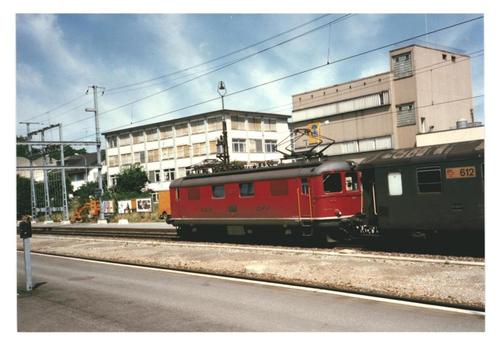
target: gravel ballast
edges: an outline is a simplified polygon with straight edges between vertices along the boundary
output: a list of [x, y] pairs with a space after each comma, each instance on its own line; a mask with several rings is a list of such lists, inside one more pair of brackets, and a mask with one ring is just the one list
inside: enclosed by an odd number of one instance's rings
[[[272, 248], [257, 249], [242, 246], [236, 247], [199, 243], [99, 238], [62, 237], [42, 235], [35, 235], [31, 241], [32, 251], [51, 254], [82, 257], [84, 258], [191, 271], [301, 285], [397, 298], [483, 310], [485, 306], [484, 281], [486, 271], [483, 265], [456, 264], [449, 261], [429, 262], [422, 261], [400, 260], [394, 258], [357, 257], [352, 250], [350, 255], [332, 251], [293, 251], [288, 249]], [[22, 251], [22, 241], [18, 239], [17, 248]]]

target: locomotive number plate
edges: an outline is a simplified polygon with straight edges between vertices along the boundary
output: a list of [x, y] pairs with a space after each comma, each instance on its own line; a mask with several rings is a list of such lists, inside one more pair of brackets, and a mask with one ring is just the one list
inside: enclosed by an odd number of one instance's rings
[[446, 168], [446, 179], [452, 179], [471, 178], [475, 178], [476, 176], [476, 171], [475, 166], [468, 166], [464, 167], [460, 167]]

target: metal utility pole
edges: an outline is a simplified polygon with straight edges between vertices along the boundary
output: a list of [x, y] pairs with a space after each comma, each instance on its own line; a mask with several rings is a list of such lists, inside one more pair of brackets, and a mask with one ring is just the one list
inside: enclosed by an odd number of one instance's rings
[[[68, 223], [69, 219], [67, 191], [66, 186], [65, 164], [64, 159], [64, 144], [61, 143], [60, 146], [61, 174], [62, 196], [63, 219], [64, 223]], [[61, 142], [63, 141], [62, 128], [62, 124], [58, 124], [59, 126], [59, 138]]]
[[217, 142], [217, 156], [223, 163], [226, 169], [230, 162], [228, 146], [228, 141], [227, 128], [224, 109], [224, 97], [226, 94], [227, 90], [223, 81], [219, 81], [218, 86], [217, 93], [221, 96], [222, 106], [222, 134]]
[[[43, 172], [44, 176], [44, 180], [45, 202], [45, 221], [51, 221], [52, 219], [52, 215], [50, 205], [49, 187], [48, 182], [48, 170], [44, 169]], [[46, 148], [44, 148], [43, 151], [43, 165], [47, 167], [46, 152]], [[45, 129], [41, 129], [41, 140], [44, 141], [44, 133]]]
[[102, 180], [102, 176], [101, 169], [102, 171], [101, 160], [101, 148], [100, 133], [99, 122], [98, 99], [98, 89], [102, 89], [102, 96], [104, 92], [104, 88], [95, 85], [91, 85], [87, 91], [87, 93], [90, 88], [93, 89], [94, 104], [94, 108], [86, 108], [85, 111], [90, 112], [94, 112], [95, 116], [96, 138], [97, 159], [98, 171], [98, 186], [99, 208], [99, 218], [98, 223], [107, 223], [104, 217], [104, 213], [102, 200], [103, 188]]
[[[33, 218], [36, 218], [37, 213], [36, 208], [37, 208], [36, 203], [36, 194], [35, 190], [34, 173], [33, 169], [32, 150], [31, 144], [28, 143], [28, 149], [30, 173], [30, 178], [31, 200], [31, 214]], [[37, 122], [20, 122], [20, 124], [25, 124], [27, 128], [27, 141], [29, 142], [31, 138], [30, 129], [30, 125], [33, 124], [41, 124]]]

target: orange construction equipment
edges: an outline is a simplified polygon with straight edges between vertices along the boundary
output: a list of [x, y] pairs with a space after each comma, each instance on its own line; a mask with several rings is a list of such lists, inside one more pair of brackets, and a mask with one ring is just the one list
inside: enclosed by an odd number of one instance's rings
[[83, 221], [84, 218], [93, 218], [98, 216], [100, 211], [99, 204], [98, 200], [90, 200], [90, 201], [79, 207], [73, 214], [70, 219], [71, 223], [82, 221]]

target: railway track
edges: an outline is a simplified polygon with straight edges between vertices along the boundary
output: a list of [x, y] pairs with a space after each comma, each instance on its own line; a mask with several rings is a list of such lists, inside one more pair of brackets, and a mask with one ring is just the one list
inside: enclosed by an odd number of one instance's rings
[[[431, 242], [412, 241], [408, 242], [383, 241], [371, 242], [338, 243], [332, 247], [335, 251], [348, 252], [384, 254], [388, 256], [415, 256], [424, 257], [443, 256], [471, 258], [481, 262], [484, 258], [483, 251], [467, 246], [462, 248], [458, 246], [449, 246], [445, 243], [439, 245]], [[160, 225], [148, 228], [131, 226], [123, 227], [122, 225], [99, 227], [95, 225], [67, 226], [35, 225], [33, 229], [33, 234], [39, 234], [65, 236], [98, 237], [144, 239], [156, 239], [173, 241], [180, 240], [175, 228]], [[229, 246], [268, 246], [286, 249], [318, 250], [331, 249], [330, 245], [304, 241], [288, 240], [281, 238], [267, 238], [253, 239], [237, 237], [226, 237], [218, 239], [202, 239], [197, 243], [225, 244]]]
[[159, 228], [148, 228], [150, 229], [127, 227], [112, 227], [106, 226], [105, 229], [101, 228], [80, 226], [76, 227], [72, 226], [68, 227], [59, 226], [53, 227], [43, 225], [45, 226], [37, 226], [32, 228], [33, 234], [40, 234], [70, 236], [108, 237], [134, 238], [145, 239], [179, 239], [175, 229], [167, 228], [163, 229]]

